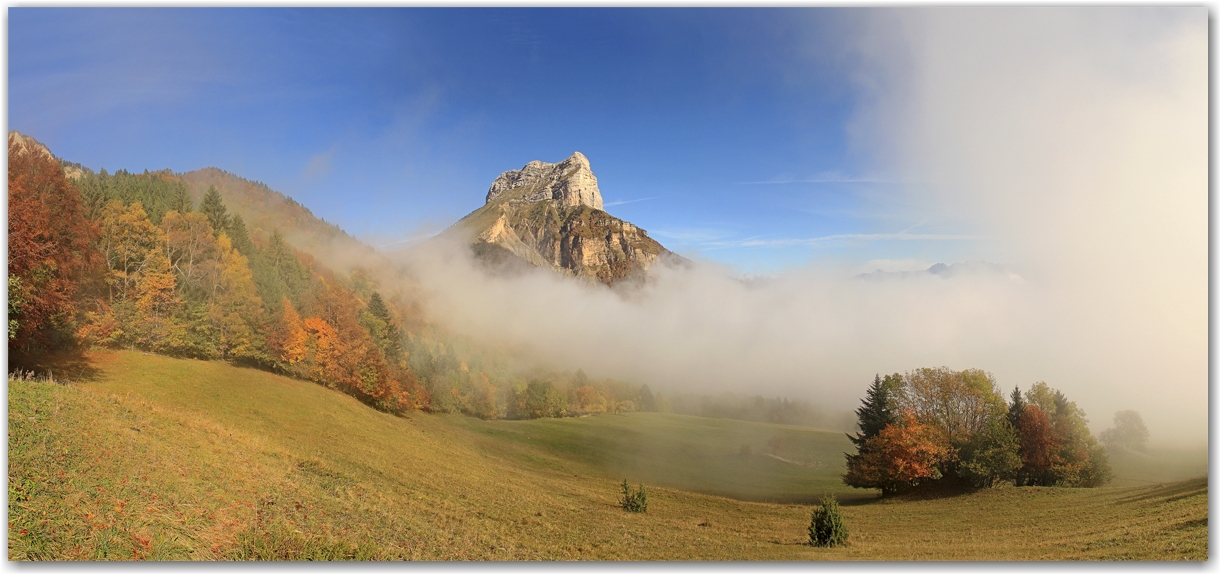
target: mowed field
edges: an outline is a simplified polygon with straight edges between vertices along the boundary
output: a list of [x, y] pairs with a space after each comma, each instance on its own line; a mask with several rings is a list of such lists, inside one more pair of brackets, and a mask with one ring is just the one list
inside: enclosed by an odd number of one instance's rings
[[[308, 383], [220, 363], [167, 358], [132, 352], [90, 354], [88, 369], [66, 371], [69, 384], [9, 380], [9, 557], [16, 560], [171, 559], [784, 560], [963, 560], [1086, 559], [1205, 560], [1207, 556], [1207, 479], [1093, 489], [1003, 488], [942, 497], [902, 497], [886, 500], [841, 486], [842, 453], [851, 446], [843, 434], [792, 427], [648, 413], [530, 421], [482, 421], [466, 417], [414, 414], [404, 418], [379, 413], [342, 394]], [[808, 546], [806, 531], [815, 500], [825, 492], [839, 495], [850, 534], [848, 547], [822, 550]], [[649, 488], [649, 512], [635, 515], [618, 508], [619, 483], [625, 478]]]

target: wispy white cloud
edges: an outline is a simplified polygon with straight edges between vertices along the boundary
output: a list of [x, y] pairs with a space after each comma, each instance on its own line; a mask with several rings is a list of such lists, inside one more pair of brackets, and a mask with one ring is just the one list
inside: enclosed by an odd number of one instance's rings
[[722, 229], [714, 228], [694, 228], [689, 229], [653, 230], [649, 231], [650, 235], [671, 239], [679, 242], [696, 243], [712, 242], [730, 237], [734, 234], [734, 232]]
[[660, 198], [664, 196], [655, 196], [653, 197], [649, 197], [629, 200], [617, 201], [612, 202], [604, 203], [604, 207], [608, 207], [627, 204], [644, 201], [652, 200]]
[[[375, 248], [379, 250], [383, 250], [387, 248], [398, 246], [407, 246], [420, 243], [438, 235], [441, 231], [433, 230], [428, 230], [412, 234], [408, 237], [382, 243], [377, 242]], [[370, 238], [363, 238], [367, 240]]]

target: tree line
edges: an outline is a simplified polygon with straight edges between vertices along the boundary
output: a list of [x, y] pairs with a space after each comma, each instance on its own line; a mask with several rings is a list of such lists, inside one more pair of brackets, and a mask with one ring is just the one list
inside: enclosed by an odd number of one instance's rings
[[957, 371], [942, 367], [876, 377], [856, 413], [860, 432], [849, 436], [858, 452], [847, 455], [847, 471], [842, 480], [852, 487], [879, 489], [883, 496], [901, 492], [919, 484], [945, 480], [963, 481], [975, 487], [990, 487], [1006, 482], [1021, 486], [1099, 486], [1109, 481], [1112, 475], [1106, 452], [1088, 430], [1085, 413], [1062, 393], [1039, 381], [1023, 393], [1015, 387], [1006, 402], [991, 374], [977, 369]]
[[850, 428], [850, 412], [830, 414], [808, 401], [783, 397], [768, 397], [724, 392], [718, 395], [710, 395], [691, 393], [675, 393], [663, 397], [658, 394], [657, 405], [658, 411], [695, 416], [812, 427], [841, 429]]

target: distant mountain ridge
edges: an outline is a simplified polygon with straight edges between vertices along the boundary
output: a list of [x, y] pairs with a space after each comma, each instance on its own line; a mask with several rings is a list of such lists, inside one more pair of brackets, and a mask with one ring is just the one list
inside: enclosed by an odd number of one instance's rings
[[967, 261], [952, 264], [936, 263], [925, 270], [911, 271], [883, 271], [879, 269], [872, 272], [857, 274], [856, 278], [874, 282], [893, 279], [907, 279], [931, 276], [935, 276], [947, 279], [960, 276], [975, 275], [1006, 276], [1012, 280], [1020, 277], [1003, 266], [982, 261]]
[[533, 160], [520, 169], [503, 172], [490, 186], [485, 205], [458, 221], [441, 235], [469, 243], [476, 258], [494, 267], [509, 268], [525, 265], [549, 268], [562, 274], [607, 285], [639, 279], [658, 261], [680, 263], [686, 261], [648, 236], [645, 230], [606, 213], [597, 180], [586, 157], [578, 151], [564, 160], [554, 164]]

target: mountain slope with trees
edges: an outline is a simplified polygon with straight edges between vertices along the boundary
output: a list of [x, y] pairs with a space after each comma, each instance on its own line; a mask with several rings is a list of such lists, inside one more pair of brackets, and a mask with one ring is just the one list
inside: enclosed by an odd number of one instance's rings
[[588, 379], [583, 372], [561, 373], [505, 350], [480, 346], [428, 320], [408, 278], [373, 251], [285, 196], [262, 185], [212, 168], [180, 175], [167, 171], [112, 174], [61, 161], [31, 137], [10, 133], [10, 362], [13, 367], [31, 366], [42, 353], [83, 345], [144, 350], [179, 357], [223, 360], [291, 375], [341, 390], [376, 408], [397, 413], [418, 409], [434, 412], [459, 412], [482, 418], [529, 418], [656, 409], [649, 391], [622, 381]]

